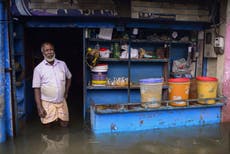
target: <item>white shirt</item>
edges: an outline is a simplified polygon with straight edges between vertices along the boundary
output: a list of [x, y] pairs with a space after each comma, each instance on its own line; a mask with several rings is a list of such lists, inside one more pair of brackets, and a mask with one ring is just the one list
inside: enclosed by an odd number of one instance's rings
[[33, 80], [32, 87], [35, 88], [41, 88], [41, 99], [49, 102], [58, 103], [62, 102], [64, 100], [65, 86], [66, 82], [66, 78], [69, 79], [73, 76], [72, 75], [64, 61], [58, 60], [56, 58], [53, 65], [49, 64], [46, 60], [44, 60], [39, 64], [35, 67], [33, 75]]

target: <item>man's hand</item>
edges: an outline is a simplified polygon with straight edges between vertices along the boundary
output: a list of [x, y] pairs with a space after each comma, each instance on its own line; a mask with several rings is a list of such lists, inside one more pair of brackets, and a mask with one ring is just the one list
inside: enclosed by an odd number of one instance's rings
[[44, 118], [47, 114], [45, 110], [42, 105], [41, 95], [41, 91], [40, 88], [34, 88], [35, 101], [37, 106], [38, 114], [41, 118]]
[[38, 114], [41, 118], [45, 118], [45, 117], [47, 114], [44, 108], [43, 107], [39, 107], [38, 110]]
[[68, 96], [68, 92], [65, 92], [64, 95], [64, 97], [67, 101]]

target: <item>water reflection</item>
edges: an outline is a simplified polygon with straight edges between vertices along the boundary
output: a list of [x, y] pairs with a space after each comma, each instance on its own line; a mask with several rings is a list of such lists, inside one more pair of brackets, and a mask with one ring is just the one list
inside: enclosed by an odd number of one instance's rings
[[71, 125], [69, 129], [63, 128], [59, 128], [43, 129], [40, 124], [33, 123], [28, 125], [18, 137], [14, 140], [9, 140], [5, 143], [0, 145], [0, 154], [22, 154], [20, 153], [46, 154], [117, 154], [169, 154], [221, 154], [230, 153], [230, 134], [229, 136], [230, 128], [230, 123], [212, 125], [200, 127], [194, 127], [172, 128], [130, 132], [115, 133], [95, 134], [91, 133], [89, 129], [83, 128], [78, 123]]
[[49, 132], [45, 134], [46, 133], [42, 133], [41, 136], [42, 143], [43, 141], [45, 144], [45, 148], [43, 152], [41, 153], [44, 154], [49, 154], [53, 153], [57, 154], [61, 154], [65, 153], [65, 152], [69, 146], [69, 134], [68, 132], [62, 133], [64, 132], [55, 132], [59, 134], [55, 134], [49, 131]]

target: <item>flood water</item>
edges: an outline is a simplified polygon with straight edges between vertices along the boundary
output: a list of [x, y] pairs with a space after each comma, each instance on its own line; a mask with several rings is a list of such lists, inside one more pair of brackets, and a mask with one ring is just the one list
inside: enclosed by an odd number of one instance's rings
[[58, 127], [48, 128], [43, 128], [38, 120], [35, 120], [28, 122], [21, 132], [14, 140], [8, 138], [7, 142], [0, 144], [0, 154], [225, 154], [230, 153], [230, 123], [210, 125], [199, 127], [187, 127], [160, 129], [144, 131], [98, 134], [98, 135], [91, 133], [90, 128], [77, 120], [72, 120], [69, 128], [62, 128]]

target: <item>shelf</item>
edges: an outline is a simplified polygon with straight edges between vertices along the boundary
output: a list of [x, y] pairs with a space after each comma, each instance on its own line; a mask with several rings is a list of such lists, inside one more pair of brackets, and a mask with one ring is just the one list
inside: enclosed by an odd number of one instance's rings
[[[85, 109], [86, 114], [89, 108], [90, 108], [91, 100], [93, 100], [97, 103], [106, 104], [111, 104], [124, 102], [125, 103], [131, 103], [136, 102], [140, 103], [141, 97], [139, 81], [141, 79], [162, 77], [164, 82], [162, 88], [162, 99], [165, 100], [168, 95], [168, 89], [169, 87], [167, 83], [169, 77], [172, 64], [171, 59], [183, 58], [187, 58], [187, 50], [188, 46], [193, 45], [198, 45], [193, 41], [185, 41], [172, 40], [171, 33], [174, 31], [170, 30], [163, 31], [165, 30], [158, 31], [157, 29], [153, 28], [153, 32], [151, 29], [140, 29], [141, 34], [140, 37], [131, 37], [127, 39], [122, 39], [119, 31], [116, 35], [118, 39], [106, 40], [95, 38], [86, 38], [84, 42], [84, 49], [95, 46], [98, 42], [102, 46], [108, 48], [112, 47], [113, 43], [118, 43], [121, 49], [122, 42], [128, 44], [128, 55], [125, 59], [115, 58], [100, 58], [97, 60], [101, 63], [105, 63], [109, 65], [109, 70], [106, 77], [110, 78], [124, 76], [128, 78], [129, 84], [128, 86], [91, 86], [91, 84], [87, 84], [84, 88], [86, 96], [85, 94], [84, 98]], [[140, 58], [136, 56], [138, 58], [131, 58], [131, 52], [132, 48], [138, 49], [141, 48], [146, 51], [141, 54], [138, 50], [138, 55], [142, 55], [140, 57], [144, 57], [143, 54], [152, 55], [151, 58]], [[88, 80], [90, 80], [94, 74], [90, 74], [90, 69], [87, 67], [85, 67], [84, 77], [88, 82], [86, 83], [92, 83]], [[189, 36], [192, 34], [186, 31], [182, 31], [183, 36]], [[171, 109], [171, 107], [167, 105], [168, 106], [164, 106], [159, 110], [164, 110]], [[131, 29], [127, 29], [127, 34], [131, 34]], [[151, 37], [155, 32], [159, 37]], [[146, 111], [146, 109], [140, 108], [140, 111]], [[127, 112], [129, 111], [123, 110], [120, 112]], [[110, 97], [102, 97], [107, 95]], [[168, 36], [166, 37], [161, 37], [162, 36]], [[84, 53], [88, 51], [84, 51]]]
[[[131, 86], [130, 85], [130, 89], [140, 89], [140, 85], [136, 84], [135, 84]], [[168, 85], [166, 84], [164, 84], [162, 88], [164, 89], [168, 89]]]
[[19, 87], [23, 86], [23, 82], [19, 81], [16, 81], [15, 83], [16, 87]]
[[105, 42], [114, 43], [118, 43], [123, 42], [121, 43], [125, 42], [129, 42], [129, 40], [125, 39], [117, 39], [107, 40], [95, 38], [89, 38], [86, 40], [93, 42]]
[[99, 58], [99, 61], [110, 62], [127, 62], [130, 60], [128, 59], [113, 58]]
[[24, 39], [24, 37], [22, 36], [16, 36], [12, 39], [16, 40], [20, 40], [20, 41]]
[[159, 40], [143, 40], [138, 39], [134, 40], [131, 40], [131, 43], [160, 43], [161, 44], [170, 43], [170, 41], [165, 40], [167, 41]]
[[20, 119], [24, 117], [26, 115], [25, 112], [20, 111], [22, 112], [19, 111], [17, 116], [19, 116], [16, 118]]
[[196, 42], [188, 41], [171, 41], [171, 44], [192, 44]]
[[22, 97], [16, 97], [17, 103], [18, 104], [22, 103], [24, 100], [24, 98]]
[[14, 56], [24, 56], [24, 53], [22, 52], [14, 52]]
[[[119, 89], [117, 90], [124, 89], [128, 89], [128, 86], [87, 86], [87, 89], [89, 90], [93, 90], [96, 89], [94, 90], [102, 89], [100, 90], [109, 89]], [[140, 89], [140, 85], [133, 85], [129, 87], [131, 88], [129, 89]], [[163, 85], [163, 89], [167, 89], [168, 87], [168, 85]]]
[[88, 90], [92, 89], [90, 90], [97, 89], [102, 89], [100, 90], [109, 89], [120, 89], [118, 90], [123, 89], [128, 89], [128, 86], [87, 86], [87, 88]]
[[131, 59], [131, 62], [169, 62], [169, 59], [153, 59], [144, 58], [140, 59]]
[[94, 109], [95, 113], [99, 114], [103, 114], [120, 113], [138, 112], [152, 111], [167, 110], [177, 110], [184, 109], [199, 108], [216, 107], [220, 107], [224, 106], [224, 103], [222, 102], [216, 102], [215, 104], [209, 105], [205, 105], [197, 104], [197, 103], [187, 106], [181, 107], [177, 107], [162, 105], [160, 107], [156, 108], [145, 108], [141, 106], [141, 103], [137, 103], [123, 104], [106, 104], [100, 105], [100, 104], [92, 106], [94, 107]]
[[195, 42], [189, 41], [182, 41], [168, 40], [163, 41], [165, 40], [142, 40], [136, 39], [138, 40], [131, 40], [131, 43], [148, 43], [163, 44], [192, 44]]
[[[130, 59], [131, 62], [169, 62], [169, 59], [153, 59], [147, 58], [143, 58], [141, 59]], [[125, 59], [111, 58], [100, 58], [99, 61], [110, 62], [123, 62], [121, 61], [125, 62], [130, 60], [129, 59]]]

